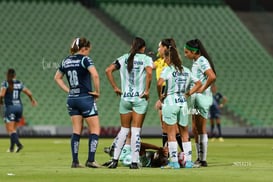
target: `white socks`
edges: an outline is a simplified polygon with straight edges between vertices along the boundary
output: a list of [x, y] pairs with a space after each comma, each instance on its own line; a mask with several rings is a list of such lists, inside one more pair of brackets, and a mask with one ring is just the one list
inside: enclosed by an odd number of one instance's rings
[[206, 161], [207, 154], [208, 142], [208, 135], [206, 134], [200, 134], [199, 136], [198, 134], [199, 148], [200, 146], [199, 151], [199, 160], [202, 161]]
[[192, 148], [190, 140], [189, 142], [184, 142], [182, 143], [183, 147], [183, 149], [186, 159], [186, 161], [192, 161]]
[[118, 160], [120, 155], [121, 151], [122, 150], [124, 145], [130, 129], [128, 128], [121, 127], [121, 128], [116, 138], [115, 137], [114, 146], [114, 154], [113, 159]]
[[141, 128], [131, 127], [131, 145], [132, 163], [137, 163], [139, 160], [139, 155], [141, 144], [141, 139], [140, 134]]
[[168, 142], [169, 155], [171, 163], [172, 162], [178, 162], [177, 146], [177, 141], [173, 141], [175, 142]]

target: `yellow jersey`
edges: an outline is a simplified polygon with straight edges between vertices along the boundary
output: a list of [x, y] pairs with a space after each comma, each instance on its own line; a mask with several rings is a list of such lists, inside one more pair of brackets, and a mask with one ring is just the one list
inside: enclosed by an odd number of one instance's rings
[[[164, 60], [164, 59], [159, 57], [159, 58], [154, 61], [154, 64], [156, 68], [156, 79], [158, 80], [160, 77], [160, 75], [162, 71], [167, 65]], [[165, 86], [165, 83], [164, 84]]]

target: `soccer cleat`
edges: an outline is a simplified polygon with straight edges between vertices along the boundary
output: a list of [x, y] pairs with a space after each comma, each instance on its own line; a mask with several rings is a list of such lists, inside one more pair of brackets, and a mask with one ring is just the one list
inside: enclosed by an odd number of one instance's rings
[[16, 153], [18, 153], [23, 149], [23, 145], [19, 145], [16, 150]]
[[131, 169], [140, 169], [140, 168], [137, 163], [131, 163], [130, 168]]
[[177, 162], [169, 162], [168, 165], [164, 166], [161, 166], [161, 169], [180, 169], [180, 164]]
[[185, 168], [193, 168], [195, 164], [191, 161], [186, 161], [185, 166]]
[[108, 165], [108, 168], [113, 169], [117, 168], [118, 164], [118, 160], [112, 159], [111, 163]]
[[101, 167], [96, 161], [90, 162], [91, 161], [86, 161], [85, 166], [91, 168], [100, 168]]
[[207, 167], [208, 165], [206, 161], [200, 161], [200, 166], [203, 167]]
[[112, 162], [112, 160], [111, 160], [109, 161], [108, 161], [102, 164], [102, 166], [106, 166], [105, 167], [109, 166]]
[[104, 153], [110, 154], [110, 147], [104, 147]]
[[197, 160], [193, 163], [196, 164], [200, 164], [200, 159], [198, 157]]
[[172, 165], [173, 169], [180, 169], [180, 164], [177, 162], [173, 162]]
[[221, 136], [219, 139], [219, 142], [224, 142], [224, 140]]
[[72, 162], [71, 168], [83, 168], [85, 167], [81, 165], [77, 162]]
[[7, 149], [7, 151], [5, 152], [9, 153], [13, 153], [14, 151], [14, 149], [9, 149], [11, 148]]
[[106, 153], [111, 157], [113, 157], [114, 151], [114, 147], [112, 146], [110, 147], [104, 147], [104, 152]]

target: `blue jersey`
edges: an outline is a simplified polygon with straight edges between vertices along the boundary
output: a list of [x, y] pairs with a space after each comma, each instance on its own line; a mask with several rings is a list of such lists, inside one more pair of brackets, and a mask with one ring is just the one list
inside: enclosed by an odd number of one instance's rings
[[22, 82], [21, 82], [18, 80], [13, 80], [13, 90], [12, 92], [8, 91], [9, 84], [8, 81], [3, 81], [1, 86], [7, 89], [6, 92], [5, 96], [4, 97], [4, 101], [6, 106], [11, 105], [22, 105], [21, 99], [20, 96], [21, 92], [25, 87]]
[[93, 61], [87, 56], [77, 54], [69, 56], [67, 58], [62, 61], [59, 67], [59, 71], [66, 75], [66, 77], [68, 81], [70, 89], [68, 98], [69, 97], [74, 97], [72, 98], [78, 97], [89, 96], [91, 95], [87, 93], [92, 91], [91, 78], [91, 76], [88, 70], [89, 67], [94, 65]]
[[218, 92], [219, 93], [214, 94], [213, 97], [213, 102], [210, 108], [210, 112], [213, 113], [220, 113], [220, 106], [219, 106], [221, 101], [223, 97], [223, 96], [222, 94]]

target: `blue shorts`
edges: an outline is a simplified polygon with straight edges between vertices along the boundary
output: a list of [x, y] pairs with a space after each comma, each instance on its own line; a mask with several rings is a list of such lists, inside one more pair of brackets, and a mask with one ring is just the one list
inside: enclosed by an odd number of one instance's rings
[[68, 112], [70, 116], [76, 115], [80, 115], [84, 117], [85, 118], [92, 116], [94, 116], [98, 115], [97, 107], [95, 101], [94, 103], [94, 98], [91, 96], [84, 96], [86, 97], [68, 98], [67, 101], [67, 106]]
[[212, 119], [217, 119], [221, 117], [221, 112], [219, 111], [213, 110], [215, 111], [210, 111], [209, 114], [209, 118]]
[[19, 122], [19, 121], [22, 117], [23, 110], [23, 106], [21, 105], [7, 105], [5, 108], [5, 112], [4, 121], [7, 123], [11, 121]]

